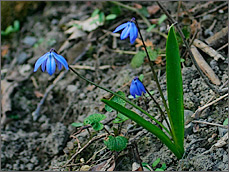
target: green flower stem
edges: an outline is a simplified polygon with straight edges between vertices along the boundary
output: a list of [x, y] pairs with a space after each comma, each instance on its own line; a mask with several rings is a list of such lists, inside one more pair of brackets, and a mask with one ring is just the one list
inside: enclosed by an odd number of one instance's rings
[[72, 67], [68, 66], [71, 71], [77, 75], [82, 79], [93, 85], [97, 86], [95, 87], [99, 87], [99, 88], [111, 93], [112, 94], [118, 97], [119, 97], [134, 107], [140, 111], [145, 114], [150, 118], [156, 122], [158, 124], [171, 136], [172, 136], [170, 132], [165, 126], [152, 116], [141, 108], [130, 101], [122, 96], [121, 96], [118, 94], [112, 91], [97, 84], [89, 80], [81, 75], [75, 70]]
[[145, 88], [145, 89], [148, 94], [154, 102], [159, 109], [159, 110], [161, 114], [165, 120], [167, 125], [169, 127], [170, 133], [172, 131], [170, 127], [170, 125], [163, 111], [158, 103], [150, 93], [146, 87]]
[[165, 99], [163, 94], [158, 80], [157, 75], [154, 68], [152, 61], [150, 59], [148, 52], [146, 48], [146, 45], [145, 44], [141, 33], [140, 28], [136, 19], [135, 18], [135, 22], [138, 29], [139, 34], [145, 50], [149, 63], [150, 66], [153, 74], [153, 76], [156, 82], [158, 89], [164, 105], [167, 113], [169, 117], [170, 113], [170, 112]]

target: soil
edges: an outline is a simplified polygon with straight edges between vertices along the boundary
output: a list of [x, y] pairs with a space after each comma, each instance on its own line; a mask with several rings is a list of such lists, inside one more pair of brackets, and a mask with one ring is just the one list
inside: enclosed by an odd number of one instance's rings
[[[36, 120], [34, 116], [34, 112], [39, 104], [47, 89], [60, 74], [59, 70], [52, 77], [39, 69], [35, 74], [32, 70], [37, 59], [53, 47], [58, 51], [70, 35], [65, 33], [69, 22], [75, 20], [83, 21], [90, 17], [95, 8], [100, 8], [107, 16], [110, 12], [110, 5], [106, 2], [47, 2], [44, 7], [25, 18], [19, 31], [2, 38], [1, 75], [2, 81], [1, 88], [5, 87], [4, 83], [15, 84], [12, 91], [8, 92], [9, 98], [2, 97], [2, 107], [10, 107], [4, 114], [2, 110], [1, 141], [1, 169], [5, 171], [11, 170], [22, 171], [32, 170], [41, 171], [45, 170], [54, 171], [77, 171], [88, 165], [92, 168], [100, 160], [111, 157], [112, 153], [107, 149], [99, 152], [89, 164], [81, 163], [91, 158], [95, 152], [100, 150], [104, 147], [103, 138], [93, 143], [75, 158], [72, 166], [61, 167], [70, 159], [77, 150], [79, 141], [82, 147], [92, 138], [85, 129], [75, 137], [71, 136], [79, 130], [70, 123], [81, 122], [88, 116], [94, 113], [101, 113], [107, 116], [106, 121], [116, 116], [116, 112], [106, 112], [100, 99], [112, 96], [103, 90], [94, 87], [79, 78], [70, 71], [66, 72], [50, 91], [42, 105]], [[160, 102], [160, 98], [147, 61], [140, 67], [136, 69], [131, 67], [130, 63], [133, 55], [114, 52], [114, 42], [117, 41], [117, 49], [136, 52], [141, 49], [125, 40], [115, 39], [108, 31], [113, 31], [117, 24], [124, 22], [124, 13], [126, 21], [132, 18], [135, 13], [121, 7], [122, 14], [115, 19], [107, 22], [93, 31], [84, 31], [84, 35], [69, 41], [71, 43], [60, 53], [72, 64], [74, 60], [77, 65], [93, 67], [107, 65], [112, 66], [106, 69], [89, 70], [85, 69], [76, 69], [86, 78], [114, 91], [120, 90], [129, 95], [130, 81], [136, 76], [144, 74], [143, 84], [147, 86], [148, 90], [154, 90], [153, 96]], [[211, 147], [227, 133], [227, 129], [202, 123], [198, 124], [191, 122], [185, 126], [185, 156], [179, 161], [172, 152], [153, 135], [147, 132], [128, 119], [121, 127], [121, 133], [130, 139], [138, 136], [135, 140], [138, 146], [139, 154], [142, 161], [151, 165], [157, 158], [161, 160], [158, 167], [165, 162], [168, 171], [228, 171], [228, 159], [227, 144], [211, 150]], [[221, 96], [213, 92], [203, 80], [187, 55], [186, 55], [182, 64], [182, 71], [184, 95], [185, 121], [189, 120], [192, 114], [200, 107], [208, 103], [209, 99], [214, 100]], [[216, 20], [216, 24], [212, 30], [212, 35], [228, 25], [228, 8], [223, 8], [212, 13], [207, 12], [226, 2], [214, 2], [206, 8], [201, 8], [190, 14], [194, 18], [200, 14], [208, 13], [195, 19], [201, 23], [201, 30], [197, 36], [199, 40], [203, 41], [210, 36], [203, 33]], [[208, 122], [222, 125], [228, 115], [227, 97], [205, 109], [197, 120], [204, 122]], [[137, 162], [136, 156], [133, 152], [132, 146], [130, 143], [125, 150], [119, 153], [113, 171], [131, 171], [133, 162]], [[227, 73], [228, 59], [216, 61], [211, 57], [201, 52], [204, 57], [221, 81], [222, 86], [228, 79]], [[145, 40], [149, 39], [153, 44], [155, 48], [165, 49], [166, 39], [156, 33], [146, 32], [147, 27], [143, 21], [139, 19], [140, 26]], [[165, 57], [162, 57], [163, 63], [155, 64], [164, 95], [166, 95]], [[173, 17], [177, 16], [177, 2], [168, 2], [163, 3]], [[157, 4], [154, 2], [124, 2], [128, 5], [137, 7], [136, 3], [146, 8]], [[188, 10], [208, 2], [183, 2]], [[148, 111], [152, 113], [158, 113], [153, 101], [147, 98], [149, 104]], [[156, 28], [167, 35], [167, 20]], [[147, 16], [148, 19], [158, 18], [164, 13], [160, 10], [154, 14]], [[179, 22], [183, 24], [188, 20], [187, 13], [178, 17]], [[112, 127], [119, 125], [111, 123], [105, 125], [108, 131], [113, 132]], [[143, 99], [132, 100], [146, 109]], [[228, 57], [227, 47], [219, 51], [223, 56]], [[91, 134], [95, 136], [104, 133], [103, 130], [97, 133], [90, 128]], [[181, 55], [186, 49], [181, 45]], [[183, 7], [179, 10], [184, 12]]]

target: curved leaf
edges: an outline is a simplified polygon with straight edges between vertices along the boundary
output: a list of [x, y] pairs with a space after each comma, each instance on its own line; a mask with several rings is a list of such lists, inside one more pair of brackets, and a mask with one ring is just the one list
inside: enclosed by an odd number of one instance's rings
[[148, 121], [147, 121], [143, 118], [134, 112], [120, 105], [119, 104], [109, 100], [103, 99], [101, 101], [110, 106], [114, 109], [120, 112], [131, 119], [144, 128], [153, 134], [161, 140], [178, 158], [181, 158], [182, 156], [177, 149], [174, 144], [166, 134], [159, 128]]

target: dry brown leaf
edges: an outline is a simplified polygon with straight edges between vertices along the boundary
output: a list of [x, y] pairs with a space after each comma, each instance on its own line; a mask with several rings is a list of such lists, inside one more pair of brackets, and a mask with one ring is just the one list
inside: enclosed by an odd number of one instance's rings
[[38, 98], [40, 98], [44, 96], [44, 94], [42, 94], [42, 93], [38, 91], [34, 91], [35, 96]]
[[1, 47], [1, 56], [3, 57], [7, 54], [9, 49], [9, 45], [5, 45]]
[[157, 5], [151, 5], [153, 6], [148, 6], [147, 9], [149, 14], [152, 15], [153, 15], [159, 11], [160, 7]]
[[142, 9], [142, 5], [138, 4], [139, 3], [134, 3], [133, 6], [137, 9]]
[[135, 161], [132, 165], [132, 171], [143, 171], [143, 170], [140, 165], [141, 164], [139, 164], [136, 162]]
[[[150, 48], [154, 49], [153, 43], [148, 39], [145, 41], [144, 42], [147, 48], [148, 47], [152, 47]], [[137, 44], [134, 46], [137, 47], [143, 46], [143, 44], [141, 40], [142, 39], [137, 38], [136, 40]], [[141, 48], [144, 50], [144, 47]]]
[[156, 64], [160, 64], [164, 65], [162, 58], [162, 56], [158, 56], [156, 60], [154, 61]]

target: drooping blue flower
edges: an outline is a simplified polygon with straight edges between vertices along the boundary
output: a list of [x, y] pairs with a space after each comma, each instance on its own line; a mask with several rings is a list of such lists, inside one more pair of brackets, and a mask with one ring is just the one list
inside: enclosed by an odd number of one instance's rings
[[123, 29], [122, 33], [121, 34], [120, 39], [123, 40], [127, 38], [129, 35], [130, 39], [130, 43], [133, 44], [138, 36], [138, 30], [134, 22], [132, 21], [136, 19], [133, 18], [132, 20], [117, 27], [113, 32], [114, 33], [115, 33]]
[[52, 75], [55, 72], [56, 68], [56, 62], [59, 70], [63, 69], [62, 68], [62, 64], [68, 71], [69, 67], [68, 69], [68, 64], [64, 57], [63, 57], [60, 55], [56, 53], [54, 49], [51, 49], [50, 52], [48, 52], [42, 56], [36, 61], [34, 69], [34, 72], [36, 72], [41, 65], [42, 72], [43, 71], [44, 73], [45, 69], [46, 69], [46, 71], [50, 74], [48, 75]]
[[135, 99], [136, 97], [136, 95], [141, 96], [143, 91], [145, 94], [146, 92], [145, 88], [144, 86], [141, 81], [140, 81], [138, 77], [135, 77], [132, 81], [130, 87], [130, 93]]

